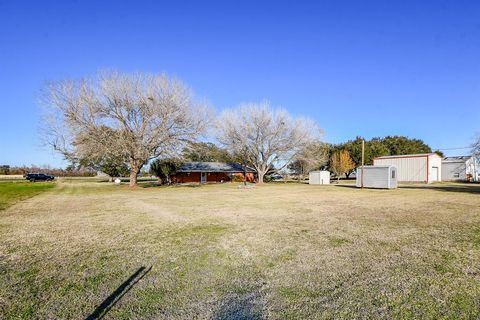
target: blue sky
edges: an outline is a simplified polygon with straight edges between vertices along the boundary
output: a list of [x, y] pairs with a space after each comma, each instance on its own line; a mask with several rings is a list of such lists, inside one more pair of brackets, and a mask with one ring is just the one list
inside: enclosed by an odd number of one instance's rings
[[[388, 135], [404, 135], [422, 139], [434, 148], [452, 148], [468, 146], [480, 129], [480, 1], [314, 1], [310, 2], [210, 1], [57, 1], [0, 1], [0, 164], [20, 165], [39, 164], [63, 165], [61, 158], [41, 146], [38, 129], [40, 111], [36, 101], [39, 91], [46, 81], [91, 75], [102, 69], [112, 68], [124, 71], [166, 72], [181, 79], [192, 87], [198, 97], [205, 98], [218, 110], [245, 102], [268, 99], [273, 105], [284, 107], [294, 114], [312, 117], [325, 129], [325, 141], [337, 143], [361, 135], [367, 138]], [[469, 150], [450, 150], [447, 154], [463, 154]]]

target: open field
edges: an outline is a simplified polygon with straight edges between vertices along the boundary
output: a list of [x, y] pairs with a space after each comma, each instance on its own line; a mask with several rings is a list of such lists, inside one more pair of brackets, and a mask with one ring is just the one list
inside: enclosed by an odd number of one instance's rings
[[348, 318], [452, 318], [477, 319], [480, 314], [480, 185], [441, 184], [430, 187], [409, 185], [397, 190], [360, 190], [347, 186], [312, 186], [300, 184], [274, 184], [248, 189], [238, 189], [235, 184], [211, 185], [199, 187], [153, 187], [153, 183], [131, 190], [127, 187], [81, 180], [57, 182], [55, 188], [15, 204], [0, 212], [0, 318], [17, 318], [94, 319], [104, 315], [108, 319], [145, 318], [175, 319]]
[[17, 180], [24, 180], [24, 179], [23, 175], [0, 175], [0, 181], [4, 181], [4, 180], [8, 181]]

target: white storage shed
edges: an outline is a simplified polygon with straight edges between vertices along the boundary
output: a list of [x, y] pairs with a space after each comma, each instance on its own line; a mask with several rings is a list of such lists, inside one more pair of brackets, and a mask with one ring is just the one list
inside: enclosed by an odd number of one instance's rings
[[330, 184], [330, 172], [328, 171], [313, 171], [309, 173], [309, 184]]
[[406, 155], [384, 156], [374, 158], [374, 166], [383, 165], [392, 165], [397, 168], [398, 178], [397, 177], [398, 182], [419, 182], [430, 183], [438, 181], [441, 181], [442, 165], [442, 159], [437, 153], [428, 153], [426, 154], [414, 154]]
[[[397, 170], [395, 166], [387, 165], [383, 165], [379, 166], [364, 166], [362, 170], [362, 167], [357, 168], [356, 173], [356, 187], [362, 187], [362, 183], [364, 188], [377, 188], [390, 189], [397, 188], [398, 185], [397, 180]], [[362, 172], [363, 170], [363, 182], [362, 179]]]

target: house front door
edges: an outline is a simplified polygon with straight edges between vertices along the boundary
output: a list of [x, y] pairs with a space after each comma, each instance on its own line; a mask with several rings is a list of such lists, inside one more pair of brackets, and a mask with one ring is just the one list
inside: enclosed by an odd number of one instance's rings
[[207, 181], [207, 173], [205, 172], [201, 172], [201, 183], [206, 183]]

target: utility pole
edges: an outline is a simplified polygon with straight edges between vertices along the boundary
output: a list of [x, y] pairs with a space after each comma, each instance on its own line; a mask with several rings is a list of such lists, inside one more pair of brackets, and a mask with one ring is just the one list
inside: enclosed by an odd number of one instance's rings
[[361, 187], [363, 190], [364, 184], [364, 160], [365, 142], [363, 138], [362, 141], [362, 148], [361, 165]]

